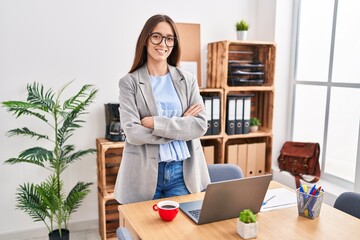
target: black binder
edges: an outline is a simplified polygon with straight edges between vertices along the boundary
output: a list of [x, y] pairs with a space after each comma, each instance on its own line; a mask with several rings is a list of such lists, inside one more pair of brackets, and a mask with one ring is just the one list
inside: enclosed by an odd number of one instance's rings
[[226, 128], [226, 132], [228, 135], [232, 135], [235, 134], [235, 125], [236, 101], [236, 97], [232, 96], [228, 96], [227, 99], [227, 111]]
[[220, 134], [220, 97], [218, 96], [213, 96], [212, 99], [212, 127], [211, 131], [212, 135], [215, 135]]
[[236, 99], [236, 105], [235, 122], [235, 134], [242, 134], [243, 132], [243, 126], [242, 128], [243, 122], [243, 97], [241, 96], [237, 96]]
[[207, 119], [207, 132], [203, 135], [212, 135], [212, 130], [211, 132], [212, 126], [212, 98], [207, 96], [203, 96], [203, 100], [204, 102], [205, 108]]
[[251, 96], [245, 96], [243, 102], [243, 134], [246, 134], [250, 132], [250, 125], [251, 107]]

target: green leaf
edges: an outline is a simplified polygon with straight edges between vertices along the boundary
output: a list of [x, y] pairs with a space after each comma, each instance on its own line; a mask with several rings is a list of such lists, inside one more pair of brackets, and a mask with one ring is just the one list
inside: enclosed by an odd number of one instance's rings
[[53, 100], [54, 96], [52, 89], [47, 90], [45, 94], [43, 85], [35, 82], [32, 85], [30, 84], [27, 85], [28, 94], [27, 101], [35, 105], [40, 109], [47, 112], [51, 109], [52, 109], [55, 104]]
[[[39, 110], [39, 106], [30, 103], [19, 101], [4, 101], [6, 102], [2, 102], [2, 105], [7, 108], [7, 111], [12, 112], [16, 117], [17, 118], [23, 115], [28, 115], [33, 116], [40, 119], [45, 122], [49, 122], [48, 121], [45, 116], [45, 115], [42, 114], [34, 111], [32, 111], [32, 109]], [[43, 110], [40, 106], [40, 110], [42, 110], [43, 112]]]
[[50, 163], [53, 159], [53, 152], [40, 147], [34, 147], [29, 149], [28, 149], [21, 152], [17, 158], [11, 158], [5, 161], [5, 163], [9, 164], [24, 163], [29, 163], [41, 166], [41, 167], [45, 167], [44, 162], [49, 161]]
[[30, 130], [26, 127], [22, 127], [24, 128], [11, 129], [13, 130], [8, 131], [8, 135], [9, 137], [16, 136], [28, 136], [32, 138], [33, 137], [38, 139], [36, 140], [44, 139], [48, 139], [50, 138], [46, 135], [39, 134], [35, 132]]
[[46, 217], [50, 216], [49, 215], [47, 211], [47, 205], [42, 201], [41, 197], [37, 191], [36, 189], [36, 185], [27, 183], [19, 186], [17, 194], [17, 208], [22, 210], [26, 212], [34, 221], [41, 221], [45, 222]]
[[76, 211], [80, 205], [82, 201], [85, 197], [90, 191], [90, 185], [92, 185], [92, 183], [90, 183], [78, 182], [73, 188], [70, 192], [64, 203], [64, 205], [69, 214], [70, 214]]
[[246, 209], [240, 212], [239, 220], [245, 223], [255, 223], [256, 221], [256, 217], [250, 209]]

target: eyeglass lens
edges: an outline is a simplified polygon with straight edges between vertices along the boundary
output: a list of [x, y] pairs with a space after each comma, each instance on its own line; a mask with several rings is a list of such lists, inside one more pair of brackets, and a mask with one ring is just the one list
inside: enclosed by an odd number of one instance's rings
[[150, 39], [153, 44], [158, 45], [165, 39], [165, 43], [167, 45], [165, 46], [172, 47], [175, 45], [176, 38], [173, 36], [163, 36], [159, 33], [154, 32], [156, 33], [150, 33]]

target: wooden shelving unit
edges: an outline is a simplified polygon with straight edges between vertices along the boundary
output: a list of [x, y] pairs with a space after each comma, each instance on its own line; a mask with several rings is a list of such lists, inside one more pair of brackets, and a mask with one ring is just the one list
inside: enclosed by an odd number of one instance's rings
[[[243, 169], [246, 176], [257, 175], [271, 172], [272, 135], [274, 99], [274, 82], [276, 51], [276, 45], [271, 42], [233, 41], [225, 41], [227, 40], [208, 44], [207, 87], [210, 89], [200, 89], [201, 94], [211, 91], [215, 92], [217, 90], [222, 92], [221, 133], [215, 136], [205, 136], [201, 138], [203, 145], [209, 145], [209, 141], [213, 142], [216, 154], [215, 158], [217, 163], [237, 163], [229, 150], [229, 146], [233, 145], [250, 144], [259, 144], [265, 143], [265, 154], [264, 171], [250, 173]], [[252, 104], [251, 117], [256, 117], [260, 119], [262, 124], [258, 132], [243, 134], [228, 135], [225, 130], [226, 128], [226, 122], [227, 96], [230, 94], [252, 94]], [[228, 68], [229, 62], [255, 62], [263, 64], [263, 83], [255, 85], [230, 86], [228, 82]]]
[[117, 240], [116, 234], [116, 230], [119, 226], [119, 222], [118, 203], [114, 198], [114, 188], [117, 176], [118, 171], [120, 166], [124, 144], [123, 142], [112, 142], [107, 140], [103, 138], [96, 139], [97, 155], [97, 165], [98, 187], [99, 228], [100, 235], [102, 240]]

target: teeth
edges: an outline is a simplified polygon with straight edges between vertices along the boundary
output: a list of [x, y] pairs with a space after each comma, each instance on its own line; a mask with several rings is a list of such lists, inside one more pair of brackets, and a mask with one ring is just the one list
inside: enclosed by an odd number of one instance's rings
[[160, 50], [158, 49], [157, 51], [162, 54], [166, 53], [166, 50]]

